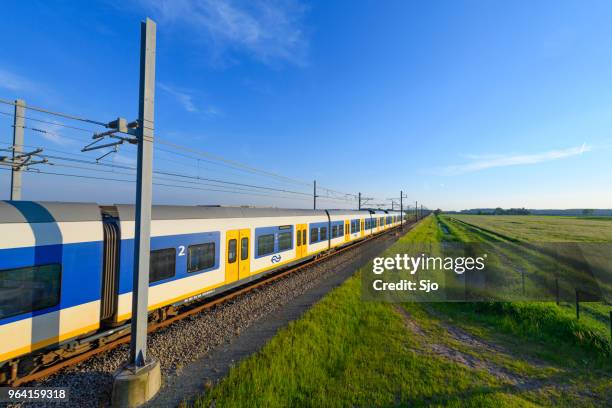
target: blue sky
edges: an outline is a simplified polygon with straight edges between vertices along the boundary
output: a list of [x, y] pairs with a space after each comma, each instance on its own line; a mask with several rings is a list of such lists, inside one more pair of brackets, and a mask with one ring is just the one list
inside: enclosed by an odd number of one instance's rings
[[[612, 142], [612, 2], [540, 1], [536, 2], [444, 1], [312, 1], [152, 1], [90, 2], [62, 1], [4, 1], [1, 6], [0, 98], [21, 98], [34, 105], [108, 122], [118, 116], [137, 117], [139, 22], [147, 15], [158, 22], [156, 118], [156, 133], [160, 139], [207, 152], [265, 170], [351, 194], [360, 191], [381, 201], [405, 191], [409, 201], [447, 209], [483, 207], [578, 208], [586, 207], [611, 208]], [[133, 184], [26, 173], [24, 199], [132, 202]], [[195, 153], [187, 157], [156, 149], [156, 169], [310, 193], [311, 187], [198, 161]], [[310, 207], [308, 196], [295, 199], [271, 195], [232, 194], [157, 185], [153, 196], [158, 203], [217, 203]], [[49, 133], [26, 130], [26, 143], [74, 155], [88, 142], [89, 134], [62, 126], [79, 124], [32, 113], [33, 117], [55, 121], [57, 125], [35, 124]], [[119, 152], [104, 159], [105, 163], [134, 166], [134, 148], [122, 145]], [[0, 115], [0, 143], [11, 142], [10, 116]], [[115, 174], [64, 167], [62, 173], [89, 174], [113, 178]], [[0, 198], [8, 198], [9, 180], [6, 172], [0, 172]], [[324, 207], [349, 207], [353, 202], [321, 200]], [[92, 160], [102, 153], [94, 152], [72, 156]], [[1, 111], [10, 112], [11, 106], [0, 106]]]

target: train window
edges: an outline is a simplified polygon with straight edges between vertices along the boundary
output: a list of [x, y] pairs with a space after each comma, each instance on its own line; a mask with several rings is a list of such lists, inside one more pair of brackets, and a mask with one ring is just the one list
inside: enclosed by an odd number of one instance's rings
[[168, 248], [150, 251], [149, 283], [152, 283], [174, 277], [176, 270], [176, 248]]
[[278, 250], [281, 251], [292, 249], [292, 233], [290, 232], [282, 232], [284, 233], [279, 233], [278, 238]]
[[343, 236], [344, 234], [344, 225], [342, 224], [338, 226], [338, 236]]
[[257, 256], [263, 256], [274, 252], [274, 234], [268, 234], [259, 236], [257, 242], [258, 246], [257, 251]]
[[304, 230], [306, 229], [302, 230], [302, 240], [303, 244], [306, 244], [307, 243], [306, 236], [306, 230]]
[[310, 233], [310, 242], [311, 244], [317, 242], [319, 239], [319, 232], [318, 228], [311, 228]]
[[320, 240], [322, 241], [327, 239], [327, 227], [321, 227], [320, 230]]
[[301, 239], [302, 235], [301, 231], [298, 230], [297, 233], [297, 242], [296, 246], [300, 246], [302, 245], [302, 241]]
[[188, 272], [196, 272], [201, 270], [208, 269], [214, 267], [215, 263], [215, 242], [201, 244], [189, 246], [188, 251]]
[[332, 227], [331, 234], [331, 238], [335, 238], [338, 237], [338, 227], [337, 225], [333, 225]]
[[232, 239], [228, 241], [228, 263], [233, 263], [236, 261], [237, 257], [237, 241], [236, 239]]
[[44, 309], [58, 305], [60, 300], [61, 278], [61, 264], [50, 264], [45, 265], [3, 270], [0, 273], [0, 319]]
[[247, 237], [243, 237], [241, 240], [241, 255], [240, 259], [243, 260], [244, 260], [248, 259], [249, 255], [249, 240]]

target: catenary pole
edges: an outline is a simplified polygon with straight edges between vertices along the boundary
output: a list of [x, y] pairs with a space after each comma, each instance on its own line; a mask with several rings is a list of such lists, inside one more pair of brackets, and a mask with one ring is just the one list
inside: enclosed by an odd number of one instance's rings
[[145, 366], [147, 357], [146, 352], [148, 309], [149, 264], [150, 250], [150, 232], [152, 197], [152, 170], [154, 126], [155, 68], [156, 42], [156, 23], [147, 18], [145, 22], [141, 23], [141, 47], [138, 134], [137, 171], [137, 192], [136, 201], [133, 285], [130, 362], [137, 367]]
[[403, 190], [401, 190], [400, 193], [400, 229], [404, 230], [403, 229]]
[[[25, 115], [25, 101], [17, 99], [19, 100], [15, 100], [14, 111], [13, 136], [13, 147], [12, 158], [14, 163], [18, 160], [18, 156], [23, 153], [24, 137]], [[11, 173], [11, 187], [10, 200], [21, 200], [22, 196], [22, 170], [21, 166], [13, 166]]]

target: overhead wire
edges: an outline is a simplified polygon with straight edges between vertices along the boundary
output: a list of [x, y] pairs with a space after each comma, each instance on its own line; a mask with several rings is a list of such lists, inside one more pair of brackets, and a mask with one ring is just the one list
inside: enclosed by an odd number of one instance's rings
[[[23, 107], [24, 108], [56, 116], [63, 117], [69, 119], [97, 125], [107, 127], [107, 124], [104, 122], [85, 118], [73, 115], [60, 112], [57, 112], [29, 105]], [[8, 104], [9, 105], [14, 106], [18, 105], [15, 102], [1, 98], [0, 99], [0, 103]]]
[[[197, 149], [184, 146], [163, 139], [157, 138], [157, 142], [173, 149], [198, 155], [203, 158], [190, 156], [183, 153], [157, 147], [156, 148], [167, 153], [184, 156], [196, 160], [198, 166], [202, 161], [210, 164], [229, 167], [244, 172], [272, 178], [281, 181], [310, 187], [312, 183], [254, 167], [237, 161], [232, 160]], [[312, 194], [290, 190], [229, 181], [197, 176], [190, 176], [166, 171], [154, 170], [155, 172], [173, 177], [208, 181], [214, 183], [231, 185], [235, 187], [244, 187], [304, 196], [310, 196]], [[50, 115], [100, 126], [107, 128], [107, 123], [61, 112], [56, 112], [27, 104], [24, 108]], [[318, 195], [318, 199], [350, 202], [356, 200], [356, 195], [339, 191], [325, 187], [319, 187], [319, 191], [326, 191], [328, 195]], [[94, 130], [68, 125], [55, 121], [50, 121], [28, 116], [27, 120], [66, 128], [94, 134]], [[81, 142], [81, 140], [58, 134], [52, 131], [23, 126], [24, 128]], [[0, 98], [0, 103], [15, 106], [15, 102]], [[109, 166], [107, 163], [80, 161], [83, 163]], [[14, 117], [14, 113], [0, 111], [0, 114]], [[131, 170], [137, 170], [126, 166], [111, 165], [116, 167]], [[66, 159], [54, 156], [52, 157], [58, 160]], [[64, 152], [64, 154], [77, 155], [74, 153]], [[334, 198], [333, 193], [342, 196]], [[49, 159], [53, 156], [46, 155]], [[45, 148], [50, 151], [53, 149]]]

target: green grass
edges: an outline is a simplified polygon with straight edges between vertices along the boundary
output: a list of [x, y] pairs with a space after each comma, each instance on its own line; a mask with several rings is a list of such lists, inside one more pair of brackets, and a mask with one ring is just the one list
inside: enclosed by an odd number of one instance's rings
[[503, 382], [482, 370], [473, 370], [433, 355], [424, 356], [415, 352], [422, 340], [407, 329], [400, 315], [389, 304], [360, 301], [360, 277], [353, 277], [326, 297], [299, 320], [278, 333], [260, 352], [233, 368], [225, 379], [195, 403], [195, 407], [208, 407], [214, 402], [219, 406], [258, 406], [275, 407], [298, 406], [386, 406], [407, 405], [424, 406], [498, 406], [502, 407], [533, 406], [529, 401], [513, 394]]
[[[223, 406], [259, 406], [274, 407], [297, 406], [455, 406], [459, 407], [584, 406], [594, 407], [612, 404], [612, 371], [607, 340], [600, 329], [604, 324], [601, 317], [607, 305], [585, 304], [584, 317], [577, 322], [570, 306], [541, 303], [505, 303], [423, 304], [413, 303], [401, 305], [361, 301], [361, 273], [368, 271], [366, 267], [314, 306], [300, 319], [279, 332], [262, 350], [233, 367], [225, 378], [195, 402], [195, 407]], [[503, 239], [483, 231], [476, 233], [463, 225], [432, 216], [425, 220], [386, 252], [391, 254], [406, 244], [427, 242], [480, 240], [487, 241]], [[501, 368], [506, 372], [524, 378], [536, 386], [517, 387], [486, 369], [459, 364], [446, 356], [427, 352], [432, 344], [438, 344]], [[495, 345], [495, 349], [482, 349], [453, 337], [446, 325], [458, 327], [476, 338]], [[422, 331], [420, 335], [409, 329], [397, 307], [403, 307]]]

